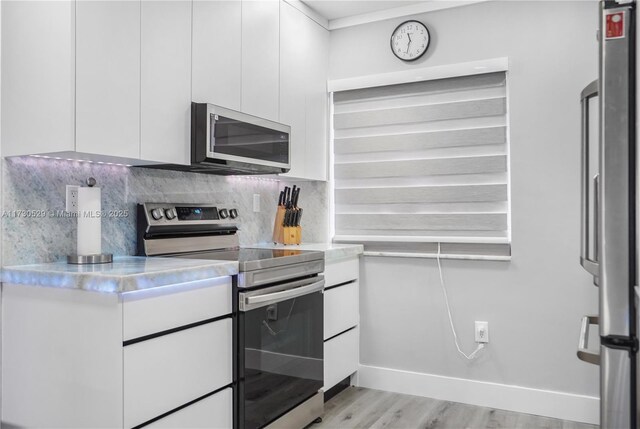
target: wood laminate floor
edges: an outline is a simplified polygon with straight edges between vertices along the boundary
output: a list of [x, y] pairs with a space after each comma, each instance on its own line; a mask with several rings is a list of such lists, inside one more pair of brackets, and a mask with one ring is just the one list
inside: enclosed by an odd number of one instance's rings
[[493, 409], [415, 396], [355, 387], [348, 387], [325, 404], [325, 414], [321, 423], [311, 425], [308, 429], [347, 429], [364, 428], [411, 429], [478, 429], [482, 428], [501, 429], [596, 429], [596, 426], [531, 415]]

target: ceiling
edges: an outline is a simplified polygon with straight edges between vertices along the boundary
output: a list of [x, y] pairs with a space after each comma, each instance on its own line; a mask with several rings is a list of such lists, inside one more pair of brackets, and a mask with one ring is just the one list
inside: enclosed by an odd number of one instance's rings
[[373, 12], [411, 5], [418, 3], [423, 3], [426, 1], [380, 0], [302, 0], [302, 2], [330, 21], [336, 19]]

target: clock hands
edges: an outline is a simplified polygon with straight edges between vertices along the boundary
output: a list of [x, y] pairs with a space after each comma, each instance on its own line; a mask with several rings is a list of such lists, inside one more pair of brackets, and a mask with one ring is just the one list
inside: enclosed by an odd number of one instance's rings
[[406, 53], [410, 52], [409, 51], [409, 48], [412, 41], [410, 36], [411, 34], [412, 33], [407, 33], [407, 35], [409, 39], [409, 41], [407, 45]]

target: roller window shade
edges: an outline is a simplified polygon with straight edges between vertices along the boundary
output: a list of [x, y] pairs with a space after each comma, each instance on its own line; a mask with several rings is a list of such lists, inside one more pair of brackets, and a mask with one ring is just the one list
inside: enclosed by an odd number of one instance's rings
[[498, 243], [509, 244], [509, 214], [506, 77], [505, 72], [483, 74], [337, 92], [333, 93], [333, 120], [335, 228], [335, 241], [388, 242]]

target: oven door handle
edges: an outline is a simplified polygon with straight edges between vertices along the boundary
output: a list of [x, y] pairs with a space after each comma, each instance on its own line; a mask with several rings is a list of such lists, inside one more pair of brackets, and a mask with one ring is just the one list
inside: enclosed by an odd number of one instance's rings
[[324, 279], [311, 284], [277, 292], [268, 293], [260, 295], [244, 296], [241, 293], [240, 310], [245, 311], [279, 302], [286, 300], [321, 291], [324, 289], [325, 281]]

